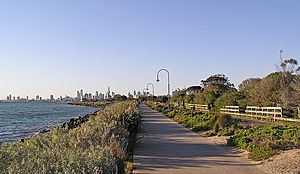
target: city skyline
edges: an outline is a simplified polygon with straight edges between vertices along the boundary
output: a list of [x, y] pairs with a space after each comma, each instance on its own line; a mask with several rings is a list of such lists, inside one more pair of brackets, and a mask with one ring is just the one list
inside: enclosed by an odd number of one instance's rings
[[211, 75], [220, 73], [225, 74], [236, 87], [245, 79], [253, 77], [264, 77], [270, 73], [276, 71], [276, 64], [280, 64], [279, 51], [284, 50], [283, 54], [284, 58], [293, 58], [300, 61], [300, 52], [298, 48], [300, 37], [299, 31], [300, 27], [300, 2], [296, 0], [284, 1], [277, 0], [271, 1], [215, 1], [199, 1], [195, 0], [185, 1], [175, 0], [157, 1], [139, 1], [135, 0], [123, 1], [91, 1], [87, 2], [66, 0], [62, 2], [57, 0], [46, 2], [33, 0], [29, 1], [0, 1], [0, 21], [2, 26], [0, 30], [0, 59], [1, 63], [0, 74], [1, 83], [0, 92], [0, 99], [4, 99], [8, 95], [35, 97], [37, 94], [43, 97], [68, 95], [73, 97], [75, 91], [82, 88], [88, 91], [107, 91], [107, 86], [111, 86], [116, 93], [125, 94], [134, 90], [142, 91], [150, 81], [155, 85], [155, 94], [160, 95], [167, 95], [167, 81], [165, 72], [160, 75], [160, 83], [156, 83], [156, 72], [163, 67], [170, 71], [171, 91], [195, 85], [200, 85], [200, 81], [207, 78]]
[[23, 101], [36, 100], [34, 101], [43, 100], [58, 100], [62, 98], [66, 98], [77, 99], [82, 100], [82, 98], [95, 99], [102, 99], [106, 98], [104, 96], [105, 94], [100, 92], [97, 90], [93, 92], [84, 91], [83, 89], [79, 89], [81, 90], [77, 90], [73, 95], [60, 95], [56, 96], [52, 94], [49, 94], [48, 97], [37, 94], [33, 96], [26, 95], [24, 96], [17, 95], [11, 94], [7, 95], [5, 99], [1, 99], [3, 100], [10, 101]]
[[115, 95], [123, 95], [127, 97], [135, 97], [135, 98], [141, 95], [150, 95], [150, 93], [149, 92], [145, 93], [139, 92], [141, 91], [135, 90], [131, 91], [126, 94], [122, 94], [116, 93], [113, 90], [112, 92], [109, 86], [106, 92], [100, 92], [97, 90], [93, 92], [89, 91], [85, 91], [84, 89], [77, 90], [73, 95], [63, 95], [55, 96], [52, 94], [48, 95], [48, 97], [42, 96], [38, 94], [34, 96], [29, 96], [27, 95], [23, 96], [15, 95], [11, 94], [7, 95], [5, 99], [0, 99], [0, 101], [26, 101], [40, 101], [44, 100], [49, 101], [61, 101], [62, 99], [71, 100], [77, 100], [82, 101], [83, 99], [92, 100], [97, 100], [114, 98]]

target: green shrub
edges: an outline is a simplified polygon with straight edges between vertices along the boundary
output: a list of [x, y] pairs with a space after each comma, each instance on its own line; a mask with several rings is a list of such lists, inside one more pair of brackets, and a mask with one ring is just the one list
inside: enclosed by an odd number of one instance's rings
[[217, 135], [220, 136], [230, 136], [234, 134], [235, 130], [235, 128], [231, 127], [229, 128], [225, 128], [220, 131], [219, 131]]
[[174, 117], [174, 121], [180, 124], [182, 124], [187, 125], [188, 117], [188, 116], [181, 114], [179, 114]]
[[176, 114], [176, 110], [171, 110], [173, 111], [168, 112], [167, 116], [170, 118], [173, 118]]
[[[244, 130], [235, 131], [237, 133], [228, 140], [228, 144], [231, 145], [236, 146], [240, 148], [249, 150], [253, 155], [251, 155], [251, 159], [259, 160], [260, 159], [266, 159], [275, 154], [277, 150], [281, 150], [282, 149], [299, 147], [300, 143], [299, 138], [300, 140], [300, 128], [298, 127], [289, 125], [283, 126], [265, 125], [267, 126], [260, 126]], [[262, 151], [260, 156], [258, 151]]]
[[277, 155], [276, 151], [273, 150], [272, 147], [268, 146], [255, 146], [250, 150], [249, 157], [249, 158], [255, 161], [259, 161], [267, 159], [275, 155], [276, 153]]

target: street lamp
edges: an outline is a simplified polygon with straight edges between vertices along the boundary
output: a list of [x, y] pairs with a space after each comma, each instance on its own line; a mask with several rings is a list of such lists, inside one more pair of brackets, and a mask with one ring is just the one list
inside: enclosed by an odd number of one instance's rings
[[148, 83], [147, 86], [147, 91], [149, 89], [148, 86], [151, 85], [152, 85], [152, 99], [154, 102], [154, 85], [152, 83]]
[[162, 71], [166, 71], [168, 76], [168, 105], [170, 108], [170, 78], [169, 71], [165, 69], [160, 69], [157, 73], [157, 80], [155, 81], [159, 82], [159, 73]]

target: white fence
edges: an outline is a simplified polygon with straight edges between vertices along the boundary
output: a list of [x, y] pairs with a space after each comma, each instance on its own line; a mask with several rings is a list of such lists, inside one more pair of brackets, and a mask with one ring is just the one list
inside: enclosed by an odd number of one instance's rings
[[247, 106], [245, 112], [246, 113], [241, 113], [239, 107], [240, 106], [226, 106], [220, 110], [220, 113], [226, 114], [230, 114], [234, 116], [242, 117], [246, 117], [255, 119], [266, 120], [277, 121], [275, 120], [287, 121], [296, 122], [300, 122], [300, 119], [284, 118], [283, 119], [282, 108], [280, 107], [265, 107]]

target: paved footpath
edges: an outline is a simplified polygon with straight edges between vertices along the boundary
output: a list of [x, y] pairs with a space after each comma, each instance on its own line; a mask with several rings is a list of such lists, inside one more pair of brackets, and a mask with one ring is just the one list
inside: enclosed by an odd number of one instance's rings
[[254, 164], [252, 164], [240, 157], [238, 155], [223, 148], [219, 145], [212, 144], [204, 138], [185, 128], [157, 112], [141, 104], [141, 110], [143, 113], [143, 127], [146, 131], [141, 144], [136, 147], [134, 158], [135, 169], [134, 173], [139, 174], [153, 174], [157, 173], [162, 174], [262, 174], [265, 173], [256, 168]]

